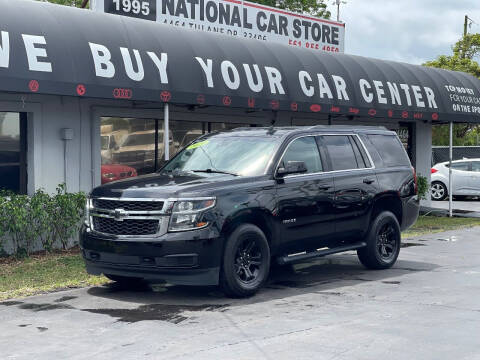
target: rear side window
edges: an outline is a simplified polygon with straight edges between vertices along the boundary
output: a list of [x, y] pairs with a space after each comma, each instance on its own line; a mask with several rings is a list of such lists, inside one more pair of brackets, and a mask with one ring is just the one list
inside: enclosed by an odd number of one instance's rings
[[472, 162], [472, 171], [476, 172], [480, 172], [480, 162]]
[[[457, 163], [453, 163], [451, 167], [452, 167], [452, 169], [464, 171], [469, 171], [470, 169], [470, 162], [459, 162]], [[445, 166], [448, 167], [448, 164]]]
[[377, 150], [379, 154], [383, 161], [384, 167], [407, 166], [411, 166], [410, 161], [403, 146], [399, 140], [396, 135], [375, 135], [369, 134], [368, 137]]
[[344, 170], [361, 168], [365, 168], [365, 162], [361, 159], [361, 155], [357, 147], [354, 151], [356, 145], [350, 137], [346, 135], [326, 135], [322, 137], [323, 143], [327, 150], [332, 163], [332, 170]]

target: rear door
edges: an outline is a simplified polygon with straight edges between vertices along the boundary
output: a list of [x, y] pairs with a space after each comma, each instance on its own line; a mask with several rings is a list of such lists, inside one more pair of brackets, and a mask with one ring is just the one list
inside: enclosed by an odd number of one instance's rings
[[302, 136], [294, 139], [289, 143], [277, 167], [281, 167], [289, 161], [304, 161], [307, 168], [307, 173], [288, 175], [277, 181], [277, 209], [281, 230], [281, 251], [288, 253], [305, 250], [309, 248], [315, 249], [321, 246], [322, 242], [327, 240], [335, 234], [333, 201], [334, 191], [333, 175], [325, 172], [325, 157], [320, 155], [315, 136]]
[[368, 221], [369, 211], [374, 197], [377, 192], [377, 178], [371, 160], [357, 135], [323, 135], [319, 137], [321, 143], [325, 148], [329, 159], [331, 171], [334, 176], [335, 192], [334, 203], [336, 234], [339, 240], [348, 239], [353, 241], [364, 236], [368, 228]]
[[472, 187], [471, 183], [473, 183], [471, 180], [472, 173], [471, 168], [471, 161], [460, 161], [458, 162], [452, 163], [452, 179], [453, 195], [472, 195]]
[[473, 194], [477, 195], [480, 194], [480, 161], [472, 161], [471, 164], [471, 172], [469, 182], [470, 180], [470, 186], [473, 192]]

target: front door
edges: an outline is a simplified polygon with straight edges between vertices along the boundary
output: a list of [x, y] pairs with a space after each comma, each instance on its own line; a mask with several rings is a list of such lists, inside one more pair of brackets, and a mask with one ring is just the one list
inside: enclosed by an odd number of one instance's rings
[[307, 168], [307, 173], [287, 175], [277, 182], [277, 208], [281, 229], [281, 251], [288, 253], [321, 247], [323, 242], [333, 236], [335, 231], [334, 226], [333, 196], [334, 192], [333, 175], [324, 172], [324, 160], [321, 156], [314, 136], [304, 136], [295, 139], [289, 144], [279, 164], [280, 168], [289, 161], [304, 161]]
[[374, 197], [377, 191], [378, 181], [374, 170], [363, 146], [356, 135], [324, 135], [320, 137], [321, 144], [326, 148], [331, 168], [334, 174], [335, 190], [335, 200], [334, 205], [335, 209], [336, 237], [341, 241], [345, 240], [354, 241], [363, 237], [368, 229], [368, 214]]

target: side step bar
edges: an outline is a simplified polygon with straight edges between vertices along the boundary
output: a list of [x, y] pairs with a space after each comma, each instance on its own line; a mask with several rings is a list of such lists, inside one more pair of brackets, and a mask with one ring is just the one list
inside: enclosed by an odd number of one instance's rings
[[352, 250], [356, 250], [365, 247], [367, 244], [364, 242], [359, 242], [348, 245], [323, 250], [319, 250], [311, 252], [295, 255], [278, 257], [276, 262], [280, 265], [284, 265], [311, 259], [313, 258], [320, 257]]

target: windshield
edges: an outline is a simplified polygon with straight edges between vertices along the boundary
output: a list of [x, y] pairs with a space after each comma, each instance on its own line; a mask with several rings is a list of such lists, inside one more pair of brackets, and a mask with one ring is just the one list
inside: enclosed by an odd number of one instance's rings
[[195, 171], [222, 172], [246, 176], [254, 176], [264, 174], [268, 163], [272, 156], [280, 140], [272, 137], [251, 137], [239, 136], [237, 137], [213, 136], [206, 139], [200, 139], [181, 151], [177, 156], [162, 169], [162, 172], [185, 171]]
[[145, 145], [154, 144], [155, 142], [155, 137], [154, 133], [144, 133], [146, 134], [141, 134], [129, 135], [123, 146], [132, 146]]
[[109, 137], [107, 136], [101, 136], [101, 149], [104, 150], [108, 150], [109, 148]]

